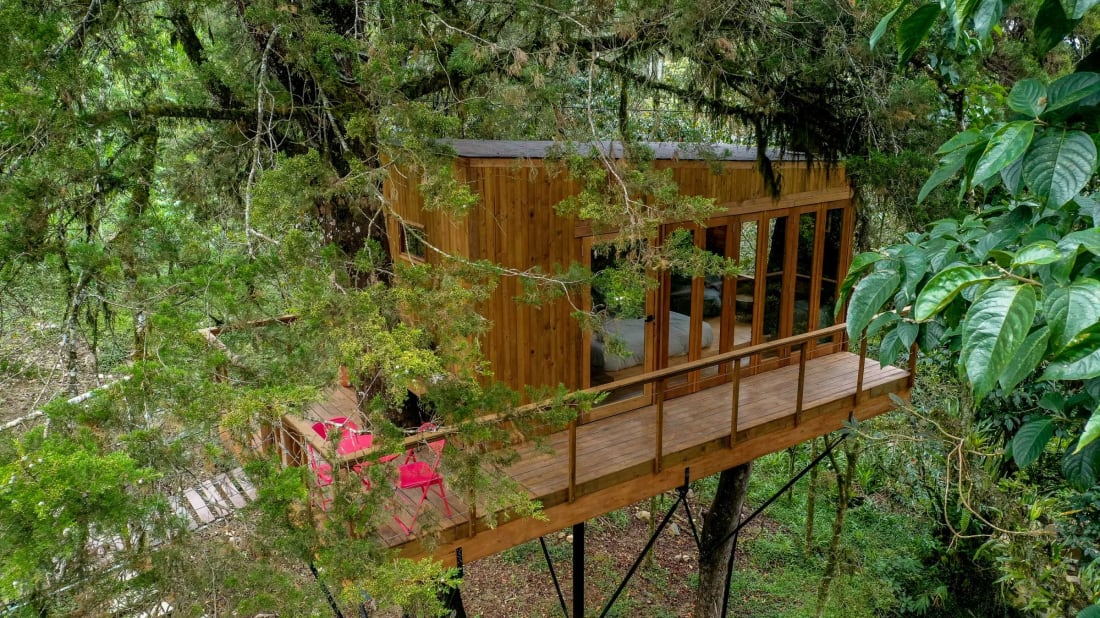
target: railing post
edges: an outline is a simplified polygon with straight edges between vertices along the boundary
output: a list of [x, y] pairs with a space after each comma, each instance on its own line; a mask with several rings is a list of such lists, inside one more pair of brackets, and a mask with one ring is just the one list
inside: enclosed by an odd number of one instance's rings
[[732, 401], [731, 410], [731, 422], [730, 447], [732, 448], [737, 440], [737, 436], [739, 420], [739, 396], [741, 376], [741, 359], [739, 358], [734, 360], [731, 394]]
[[856, 388], [855, 403], [858, 406], [862, 399], [864, 378], [865, 374], [865, 367], [867, 351], [867, 345], [866, 328], [861, 334], [859, 359], [859, 363]]
[[796, 395], [796, 405], [794, 422], [796, 427], [801, 423], [801, 419], [803, 407], [804, 388], [805, 382], [806, 365], [807, 341], [804, 340], [800, 345], [799, 352], [799, 362], [798, 381]]
[[655, 455], [653, 469], [655, 474], [661, 472], [662, 468], [663, 448], [664, 410], [664, 396], [666, 385], [666, 379], [661, 379], [657, 381], [655, 390], [656, 402], [656, 420], [655, 443]]
[[576, 498], [577, 460], [577, 420], [573, 419], [569, 425], [569, 473], [567, 498], [570, 503], [574, 502]]

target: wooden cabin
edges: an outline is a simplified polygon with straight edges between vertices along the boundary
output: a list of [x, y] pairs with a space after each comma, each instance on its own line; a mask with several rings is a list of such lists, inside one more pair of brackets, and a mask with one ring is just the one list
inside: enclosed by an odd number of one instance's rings
[[[525, 386], [557, 386], [579, 389], [832, 325], [838, 285], [850, 263], [854, 216], [850, 187], [842, 169], [790, 158], [775, 163], [783, 188], [777, 199], [770, 194], [757, 167], [754, 150], [722, 144], [703, 149], [675, 143], [652, 143], [656, 169], [670, 169], [683, 194], [712, 198], [721, 211], [701, 226], [686, 222], [665, 225], [660, 241], [688, 242], [705, 251], [736, 260], [744, 271], [737, 277], [694, 277], [664, 272], [660, 287], [627, 313], [610, 316], [604, 333], [586, 333], [572, 314], [574, 307], [564, 300], [537, 307], [512, 300], [524, 291], [517, 277], [505, 277], [482, 313], [494, 325], [481, 344], [497, 379], [520, 391]], [[445, 254], [492, 262], [521, 271], [536, 267], [544, 272], [578, 261], [597, 273], [611, 264], [587, 222], [557, 215], [554, 205], [580, 190], [579, 184], [546, 159], [555, 142], [527, 142], [456, 140], [449, 143], [457, 153], [456, 178], [470, 186], [481, 202], [463, 219], [424, 209], [417, 178], [394, 173], [384, 192], [397, 216], [388, 219], [394, 261], [439, 263]], [[703, 372], [680, 377], [668, 386], [675, 393], [693, 392], [730, 379], [726, 370], [713, 375]], [[810, 355], [837, 350], [841, 338], [837, 335], [810, 344]], [[777, 353], [750, 359], [749, 373], [776, 366]], [[600, 288], [578, 300], [585, 309], [604, 309]], [[652, 394], [639, 391], [637, 400], [618, 407], [649, 403]], [[616, 337], [618, 346], [604, 345]]]
[[[774, 166], [783, 179], [778, 197], [767, 190], [751, 150], [734, 146], [710, 146], [705, 152], [683, 144], [651, 144], [658, 169], [669, 169], [683, 194], [712, 197], [719, 211], [702, 225], [687, 222], [667, 224], [657, 242], [687, 243], [739, 263], [737, 276], [705, 277], [668, 272], [631, 307], [610, 312], [601, 332], [586, 332], [572, 315], [574, 307], [562, 298], [537, 307], [514, 301], [522, 293], [520, 281], [506, 276], [482, 311], [493, 325], [480, 343], [497, 379], [517, 389], [534, 384], [609, 392], [604, 404], [548, 439], [554, 452], [524, 445], [508, 474], [542, 503], [547, 520], [514, 520], [491, 529], [478, 519], [476, 507], [452, 496], [450, 517], [435, 497], [436, 557], [453, 561], [453, 549], [462, 547], [468, 562], [681, 485], [686, 477], [700, 478], [833, 431], [852, 418], [864, 419], [892, 408], [889, 394], [907, 395], [913, 372], [866, 362], [864, 345], [850, 352], [842, 324], [834, 324], [834, 303], [851, 258], [854, 220], [852, 193], [843, 169], [776, 156]], [[586, 222], [558, 215], [553, 206], [581, 189], [579, 184], [546, 159], [553, 142], [454, 141], [455, 175], [479, 196], [479, 204], [461, 219], [426, 209], [416, 176], [395, 172], [383, 189], [395, 215], [388, 219], [394, 261], [440, 263], [447, 255], [493, 262], [519, 271], [537, 267], [546, 272], [579, 260], [597, 274], [614, 263]], [[311, 419], [284, 417], [284, 434], [325, 447], [309, 430], [311, 420], [354, 414], [355, 402], [345, 389], [336, 389], [328, 400], [310, 410]], [[424, 555], [416, 536], [383, 527], [383, 539], [411, 556]], [[612, 305], [598, 285], [577, 299], [585, 309], [608, 310]]]

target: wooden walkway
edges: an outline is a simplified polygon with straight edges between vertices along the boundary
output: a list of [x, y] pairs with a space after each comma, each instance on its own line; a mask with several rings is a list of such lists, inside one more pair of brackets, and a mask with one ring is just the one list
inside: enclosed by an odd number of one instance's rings
[[[547, 437], [542, 445], [523, 444], [518, 447], [520, 458], [505, 472], [542, 505], [546, 520], [515, 519], [491, 528], [481, 519], [471, 526], [468, 508], [454, 492], [447, 492], [453, 514], [445, 516], [442, 503], [433, 492], [419, 519], [417, 532], [424, 530], [432, 536], [432, 542], [422, 544], [415, 536], [407, 536], [395, 525], [383, 525], [379, 533], [384, 542], [412, 558], [430, 555], [453, 565], [455, 548], [461, 547], [467, 563], [682, 485], [688, 469], [692, 481], [840, 429], [851, 415], [862, 421], [895, 407], [888, 395], [908, 396], [909, 372], [893, 367], [881, 368], [875, 360], [866, 361], [861, 398], [856, 402], [859, 356], [844, 351], [806, 361], [802, 411], [796, 423], [798, 363], [740, 379], [737, 437], [731, 442], [732, 385], [721, 385], [664, 402], [663, 452], [656, 457], [656, 406], [649, 406], [578, 426], [576, 433], [576, 476], [573, 501], [569, 500], [569, 438], [566, 430]], [[355, 397], [340, 389], [312, 411], [319, 416], [352, 415]]]

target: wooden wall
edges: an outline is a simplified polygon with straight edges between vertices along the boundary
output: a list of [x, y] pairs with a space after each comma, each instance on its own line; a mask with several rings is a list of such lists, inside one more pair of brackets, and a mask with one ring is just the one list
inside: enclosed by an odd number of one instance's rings
[[[423, 226], [429, 242], [445, 253], [489, 261], [521, 272], [537, 266], [545, 273], [583, 259], [580, 240], [590, 234], [587, 224], [558, 216], [553, 206], [581, 188], [564, 175], [551, 175], [540, 159], [461, 158], [456, 161], [456, 178], [469, 183], [482, 200], [466, 217], [460, 219], [424, 210], [415, 175], [394, 172], [384, 191], [395, 213], [403, 220]], [[533, 307], [513, 300], [522, 293], [522, 283], [515, 276], [503, 276], [498, 289], [482, 310], [493, 326], [480, 343], [497, 379], [513, 387], [564, 385], [571, 389], [582, 388], [585, 338], [572, 314], [574, 307], [565, 299], [558, 299]], [[851, 203], [849, 186], [842, 170], [818, 165], [808, 169], [804, 162], [776, 162], [776, 170], [782, 175], [783, 191], [778, 201], [767, 191], [754, 162], [738, 161], [719, 162], [662, 160], [656, 162], [657, 168], [670, 168], [683, 193], [712, 197], [727, 215], [826, 203]], [[399, 224], [395, 216], [388, 219], [393, 258], [410, 259], [400, 254], [397, 245]], [[436, 264], [443, 258], [429, 249], [425, 261]], [[572, 299], [576, 306], [584, 306], [580, 298]]]

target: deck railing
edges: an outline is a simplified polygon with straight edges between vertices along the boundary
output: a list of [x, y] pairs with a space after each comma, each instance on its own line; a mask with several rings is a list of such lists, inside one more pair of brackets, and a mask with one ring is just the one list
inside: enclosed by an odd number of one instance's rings
[[[844, 349], [847, 343], [845, 322], [825, 328], [760, 344], [748, 346], [724, 353], [581, 390], [579, 394], [592, 395], [652, 385], [652, 402], [655, 418], [652, 465], [653, 474], [661, 472], [664, 466], [665, 406], [670, 379], [723, 365], [728, 374], [731, 393], [729, 428], [726, 444], [728, 448], [734, 448], [743, 429], [739, 417], [740, 392], [746, 359], [776, 353], [778, 360], [786, 365], [797, 361], [798, 369], [793, 422], [796, 427], [802, 422], [806, 381], [806, 367], [813, 341], [828, 338], [834, 339], [827, 345], [834, 350]], [[311, 446], [314, 453], [327, 460], [334, 468], [349, 471], [359, 463], [373, 461], [385, 453], [376, 447], [344, 455], [336, 454], [333, 443], [314, 433], [309, 422], [299, 416], [287, 414], [278, 426], [269, 428], [262, 442], [279, 450], [286, 465], [307, 465]], [[579, 428], [601, 420], [578, 416], [567, 425], [568, 465], [567, 501], [572, 502], [578, 498], [578, 462], [577, 433]], [[434, 439], [455, 434], [459, 427], [441, 427], [435, 431], [406, 436], [399, 449], [407, 450]], [[862, 336], [858, 353], [859, 361], [853, 402], [858, 405], [865, 399], [864, 382], [868, 340]], [[526, 414], [533, 414], [549, 405], [543, 402], [530, 404], [503, 415], [487, 416], [478, 420], [482, 423], [506, 423]], [[282, 316], [262, 323], [290, 322], [294, 317]], [[910, 387], [917, 355], [910, 353]], [[217, 331], [204, 334], [217, 346]], [[230, 350], [218, 345], [232, 358]]]
[[[722, 365], [732, 365], [730, 431], [727, 446], [732, 449], [736, 444], [739, 426], [739, 409], [740, 387], [743, 361], [757, 355], [763, 355], [771, 352], [798, 351], [798, 375], [794, 421], [796, 427], [801, 421], [804, 399], [806, 364], [810, 342], [840, 333], [843, 338], [847, 323], [840, 323], [825, 328], [760, 344], [743, 347], [732, 351], [612, 382], [587, 389], [583, 393], [609, 393], [614, 391], [653, 384], [655, 420], [653, 470], [655, 474], [662, 471], [665, 427], [664, 411], [668, 379]], [[577, 429], [588, 423], [578, 418], [568, 425], [568, 500], [572, 503], [577, 497]], [[859, 355], [859, 365], [855, 398], [857, 405], [862, 399], [867, 348], [866, 337], [862, 337]]]

